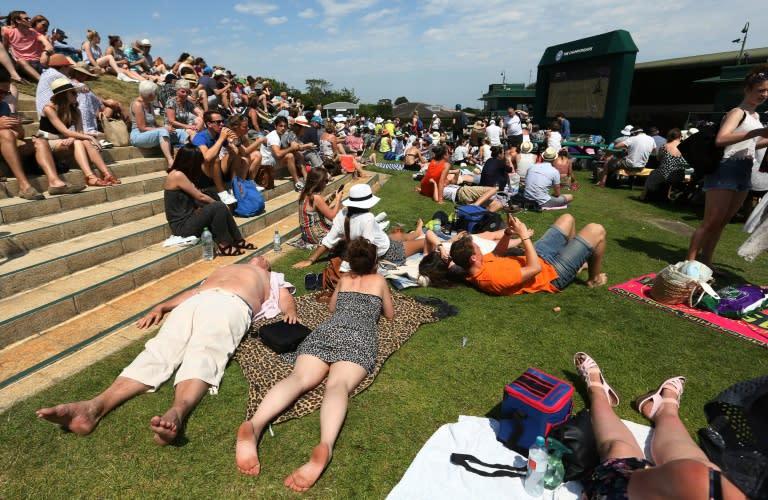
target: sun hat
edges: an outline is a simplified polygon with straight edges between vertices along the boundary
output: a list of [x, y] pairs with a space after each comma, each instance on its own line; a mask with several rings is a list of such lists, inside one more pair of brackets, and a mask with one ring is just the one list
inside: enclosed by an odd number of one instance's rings
[[520, 147], [521, 153], [530, 153], [533, 149], [533, 143], [529, 141], [526, 141], [522, 143]]
[[627, 124], [620, 132], [620, 134], [624, 136], [628, 136], [631, 135], [632, 129], [633, 128], [632, 125]]
[[219, 69], [218, 69], [213, 72], [213, 77], [215, 78], [220, 76], [224, 76], [226, 73], [223, 71]]
[[183, 79], [195, 83], [197, 83], [198, 80], [196, 75], [193, 73], [187, 73], [183, 75]]
[[376, 124], [380, 124], [384, 122], [384, 119], [381, 117], [376, 117], [374, 121]]
[[164, 79], [164, 83], [169, 84], [167, 83], [172, 83], [173, 80], [177, 80], [179, 79], [178, 75], [175, 74], [171, 72], [170, 72], [165, 75]]
[[149, 39], [145, 38], [146, 39], [142, 39], [139, 43], [140, 46], [146, 46], [151, 47], [152, 45]]
[[345, 129], [345, 124], [343, 123], [336, 123], [335, 128], [336, 132], [339, 132]]
[[309, 123], [306, 117], [300, 115], [295, 118], [293, 124], [295, 125], [299, 125], [304, 127], [308, 127]]
[[355, 134], [357, 131], [357, 126], [353, 125], [349, 127], [349, 129], [350, 133]]
[[48, 65], [54, 67], [67, 66], [71, 66], [75, 64], [75, 61], [71, 58], [65, 55], [61, 54], [52, 54], [49, 58]]
[[53, 95], [57, 95], [71, 90], [76, 90], [70, 79], [64, 78], [59, 78], [50, 83]]
[[441, 140], [441, 136], [440, 133], [435, 131], [430, 134], [432, 139], [433, 143], [437, 143]]
[[557, 150], [551, 147], [547, 147], [543, 153], [542, 154], [542, 158], [546, 161], [551, 161], [557, 158], [558, 154], [557, 155]]
[[484, 129], [485, 127], [482, 122], [483, 121], [476, 121], [473, 126], [475, 129], [480, 130]]
[[356, 184], [350, 188], [348, 199], [344, 200], [342, 204], [347, 207], [354, 207], [364, 209], [368, 209], [376, 205], [380, 200], [380, 198], [373, 195], [371, 188], [368, 184]]
[[86, 63], [81, 61], [73, 65], [72, 66], [71, 70], [80, 72], [80, 73], [93, 78], [98, 78], [98, 75], [90, 71]]

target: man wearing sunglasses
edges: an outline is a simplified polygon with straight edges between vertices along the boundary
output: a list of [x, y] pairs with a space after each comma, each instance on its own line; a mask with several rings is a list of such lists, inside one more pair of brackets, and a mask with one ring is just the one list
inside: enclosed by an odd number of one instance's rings
[[[237, 172], [240, 160], [239, 150], [240, 146], [234, 131], [224, 126], [224, 121], [220, 112], [206, 111], [203, 117], [206, 129], [196, 134], [191, 143], [198, 147], [203, 154], [205, 162], [203, 166], [204, 173], [212, 180], [221, 201], [228, 205], [233, 205], [238, 201], [226, 190], [224, 178], [230, 172]], [[207, 186], [198, 186], [202, 188]]]
[[13, 55], [19, 70], [23, 71], [27, 76], [37, 82], [44, 67], [48, 66], [48, 57], [54, 53], [53, 47], [46, 36], [31, 28], [30, 18], [25, 11], [12, 11], [8, 16], [9, 25], [2, 29], [2, 38], [5, 49], [11, 51]]

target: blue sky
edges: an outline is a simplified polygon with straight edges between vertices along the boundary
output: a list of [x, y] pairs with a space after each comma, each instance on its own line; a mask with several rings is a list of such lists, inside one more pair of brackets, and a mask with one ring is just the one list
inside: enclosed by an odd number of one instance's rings
[[768, 47], [768, 10], [764, 1], [731, 0], [727, 2], [708, 0], [647, 1], [641, 2], [594, 0], [563, 1], [535, 0], [523, 3], [506, 0], [421, 0], [416, 2], [403, 0], [233, 1], [187, 0], [183, 2], [136, 0], [101, 2], [74, 0], [60, 2], [22, 1], [29, 15], [42, 14], [50, 19], [52, 27], [64, 28], [72, 45], [82, 43], [87, 27], [100, 31], [105, 46], [108, 34], [120, 34], [125, 42], [148, 37], [153, 43], [152, 54], [174, 62], [185, 51], [241, 74], [270, 75], [302, 90], [307, 78], [323, 78], [338, 88], [352, 88], [363, 103], [402, 96], [431, 104], [479, 106], [478, 98], [505, 73], [507, 82], [529, 83], [545, 47], [618, 29], [628, 30], [639, 48], [637, 62], [733, 50], [741, 46], [731, 41], [740, 37], [744, 23], [750, 21], [747, 48]]

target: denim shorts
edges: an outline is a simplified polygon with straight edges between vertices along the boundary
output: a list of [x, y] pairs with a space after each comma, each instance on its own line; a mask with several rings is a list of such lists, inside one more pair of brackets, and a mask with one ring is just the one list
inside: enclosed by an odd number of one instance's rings
[[703, 192], [715, 189], [720, 189], [739, 192], [749, 191], [751, 187], [751, 177], [753, 162], [752, 158], [746, 159], [741, 159], [723, 158], [720, 163], [718, 170], [711, 174], [707, 175], [703, 178]]
[[555, 268], [558, 277], [550, 283], [560, 290], [566, 288], [575, 278], [581, 267], [589, 258], [594, 250], [582, 237], [576, 236], [569, 242], [567, 236], [557, 226], [553, 225], [546, 232], [534, 245], [537, 255]]
[[131, 131], [130, 138], [132, 145], [139, 148], [150, 148], [159, 146], [162, 138], [165, 137], [170, 139], [170, 135], [167, 129], [163, 127], [152, 129], [142, 132], [135, 128]]

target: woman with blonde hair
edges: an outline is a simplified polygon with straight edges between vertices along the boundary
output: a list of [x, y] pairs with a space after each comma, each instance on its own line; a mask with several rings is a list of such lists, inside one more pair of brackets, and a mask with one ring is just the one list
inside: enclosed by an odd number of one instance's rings
[[134, 79], [125, 74], [125, 70], [119, 67], [116, 62], [115, 57], [111, 55], [104, 55], [99, 45], [101, 41], [99, 33], [95, 30], [87, 29], [86, 40], [81, 47], [84, 56], [84, 60], [94, 67], [117, 76], [122, 75], [129, 78]]
[[[49, 103], [44, 106], [43, 111], [39, 124], [39, 135], [48, 139], [52, 150], [55, 155], [66, 154], [74, 155], [75, 160], [83, 172], [88, 186], [106, 186], [122, 183], [109, 170], [100, 154], [101, 146], [97, 138], [83, 132], [82, 118], [77, 103], [76, 89], [70, 80], [65, 78], [59, 78], [50, 83], [53, 94]], [[102, 179], [96, 177], [90, 165], [91, 161], [102, 174]]]

